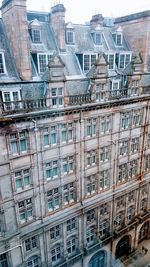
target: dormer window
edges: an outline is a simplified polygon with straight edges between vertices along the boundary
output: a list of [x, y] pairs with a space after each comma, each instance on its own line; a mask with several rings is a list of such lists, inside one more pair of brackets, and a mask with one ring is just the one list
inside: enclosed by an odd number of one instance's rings
[[66, 40], [67, 44], [74, 44], [74, 31], [72, 30], [67, 30], [66, 33]]
[[75, 36], [74, 27], [72, 23], [70, 21], [66, 26], [66, 43], [70, 45], [73, 45], [75, 42]]
[[114, 33], [113, 32], [112, 37], [116, 45], [117, 46], [121, 46], [122, 44], [122, 33]]
[[95, 44], [97, 45], [101, 45], [102, 44], [101, 35], [100, 33], [96, 33], [95, 36]]
[[131, 53], [121, 53], [119, 56], [119, 68], [122, 69], [123, 69], [130, 63], [131, 59]]
[[92, 32], [91, 34], [94, 42], [96, 46], [97, 45], [102, 45], [102, 34], [97, 32]]
[[32, 29], [32, 41], [35, 43], [41, 43], [41, 31], [38, 29]]
[[83, 56], [84, 61], [83, 65], [83, 69], [85, 72], [90, 70], [93, 65], [95, 64], [97, 56], [97, 54], [84, 54], [84, 58]]
[[36, 19], [34, 19], [29, 25], [29, 32], [33, 43], [41, 43], [41, 26], [40, 22]]
[[51, 59], [53, 55], [52, 54], [40, 53], [38, 55], [38, 72], [40, 73], [44, 73], [46, 71], [48, 64]]
[[113, 70], [115, 66], [115, 58], [114, 54], [106, 54], [106, 56], [108, 63], [108, 68], [111, 70]]
[[2, 53], [0, 53], [0, 74], [5, 74], [6, 72], [6, 68], [5, 63], [4, 54]]

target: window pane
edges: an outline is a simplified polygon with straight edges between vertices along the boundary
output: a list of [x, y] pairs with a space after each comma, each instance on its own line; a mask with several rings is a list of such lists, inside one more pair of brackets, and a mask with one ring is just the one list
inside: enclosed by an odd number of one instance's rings
[[72, 130], [69, 130], [68, 133], [68, 140], [72, 140]]
[[22, 179], [16, 179], [16, 187], [17, 189], [22, 187]]
[[17, 146], [17, 141], [13, 141], [15, 142], [11, 142], [11, 149], [13, 154], [14, 154], [18, 153]]
[[32, 209], [30, 210], [28, 210], [27, 213], [27, 219], [32, 219]]
[[49, 170], [46, 170], [46, 178], [48, 178], [52, 177], [52, 173], [51, 169], [47, 169]]
[[0, 73], [4, 73], [4, 69], [3, 60], [2, 54], [0, 54]]
[[18, 101], [19, 100], [19, 96], [18, 92], [13, 92], [13, 101]]
[[24, 186], [26, 186], [30, 184], [29, 176], [25, 176], [27, 177], [24, 177]]
[[27, 151], [27, 144], [26, 140], [20, 140], [20, 148], [22, 152]]
[[53, 176], [58, 176], [58, 168], [56, 167], [54, 168], [53, 169]]
[[46, 68], [46, 55], [42, 54], [44, 55], [39, 55], [39, 68], [41, 73], [44, 72], [45, 72]]
[[33, 42], [38, 43], [40, 43], [40, 31], [38, 30], [33, 30], [32, 33]]
[[10, 102], [11, 101], [10, 97], [10, 93], [8, 92], [4, 92], [4, 101], [6, 102]]
[[51, 144], [56, 144], [57, 142], [57, 138], [55, 137], [57, 137], [56, 133], [51, 133]]
[[63, 164], [63, 173], [67, 173], [67, 164]]
[[49, 144], [49, 135], [44, 135], [44, 146], [50, 145]]
[[62, 142], [65, 142], [67, 137], [67, 135], [66, 131], [62, 131]]

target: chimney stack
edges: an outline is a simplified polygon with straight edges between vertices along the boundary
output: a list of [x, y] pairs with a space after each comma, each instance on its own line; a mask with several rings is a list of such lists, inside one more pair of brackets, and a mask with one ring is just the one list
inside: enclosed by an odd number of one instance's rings
[[3, 0], [1, 9], [2, 13], [2, 17], [6, 30], [7, 34], [13, 53], [16, 63], [19, 74], [21, 79], [24, 80], [31, 80], [31, 73], [30, 54], [28, 38], [28, 28], [27, 17], [26, 4], [26, 0]]
[[57, 4], [51, 8], [51, 23], [57, 42], [58, 46], [60, 50], [61, 51], [65, 51], [65, 14], [66, 10], [63, 4]]
[[104, 20], [103, 16], [101, 15], [103, 14], [95, 14], [97, 15], [93, 15], [91, 21], [90, 22], [91, 28], [95, 29], [97, 26], [103, 26]]

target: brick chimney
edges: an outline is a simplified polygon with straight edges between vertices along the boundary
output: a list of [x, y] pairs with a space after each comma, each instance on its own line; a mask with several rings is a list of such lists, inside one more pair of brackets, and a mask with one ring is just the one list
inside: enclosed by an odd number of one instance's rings
[[57, 4], [51, 8], [51, 23], [53, 30], [54, 31], [58, 46], [61, 51], [65, 51], [65, 14], [66, 10], [63, 4]]
[[31, 72], [30, 55], [28, 39], [28, 30], [27, 17], [26, 4], [26, 0], [3, 0], [1, 9], [2, 13], [2, 17], [6, 30], [6, 31], [15, 60], [20, 77], [23, 80], [31, 80]]

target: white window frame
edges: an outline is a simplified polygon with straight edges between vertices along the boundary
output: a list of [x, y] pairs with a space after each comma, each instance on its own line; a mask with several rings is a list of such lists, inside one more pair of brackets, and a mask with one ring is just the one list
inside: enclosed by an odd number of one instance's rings
[[[97, 174], [93, 174], [93, 175], [87, 177], [86, 180], [86, 194], [87, 196], [92, 195], [96, 193], [97, 187], [96, 180], [97, 182], [96, 175]], [[89, 191], [88, 189], [89, 187]], [[94, 191], [93, 189], [94, 187]]]
[[[46, 179], [47, 181], [52, 180], [58, 178], [59, 174], [59, 163], [58, 159], [54, 159], [48, 162], [46, 162], [45, 167], [45, 173]], [[52, 176], [47, 176], [47, 171], [49, 171], [50, 169], [51, 175]], [[57, 169], [57, 175], [54, 175], [54, 169]]]
[[[126, 163], [122, 164], [120, 164], [118, 168], [118, 175], [117, 184], [120, 184], [126, 181], [127, 181], [128, 177], [128, 164]], [[120, 174], [120, 179], [119, 177]]]
[[[119, 55], [119, 65], [118, 63], [119, 69], [123, 69], [131, 62], [131, 57], [132, 53], [130, 52], [121, 52]], [[122, 67], [120, 67], [120, 64], [121, 60], [120, 59], [121, 55], [124, 55], [124, 66]], [[128, 64], [126, 64], [126, 56], [128, 56], [129, 54], [130, 58], [130, 59]]]
[[[108, 64], [108, 69], [110, 70], [114, 70], [115, 68], [115, 53], [111, 52], [113, 53], [109, 52], [111, 53], [106, 53], [107, 60]], [[112, 54], [114, 58], [113, 61], [113, 68], [110, 68], [109, 65], [109, 57], [112, 56]]]
[[132, 119], [132, 113], [130, 111], [126, 111], [128, 112], [121, 113], [121, 129], [125, 129], [123, 130], [128, 129], [131, 127]]
[[2, 60], [4, 72], [2, 73], [0, 73], [0, 75], [6, 74], [7, 76], [6, 64], [5, 59], [4, 52], [0, 51], [0, 53], [2, 56]]
[[[33, 200], [32, 198], [28, 198], [18, 202], [18, 220], [19, 224], [24, 224], [29, 222], [33, 220]], [[24, 220], [22, 220], [20, 219], [20, 215], [24, 213], [25, 215], [25, 216]], [[19, 203], [23, 202], [22, 203], [24, 202], [24, 206], [20, 207], [19, 208]], [[28, 216], [28, 211], [31, 211], [32, 215], [30, 216]], [[27, 203], [30, 199], [31, 203], [30, 201], [29, 204]]]
[[119, 144], [119, 156], [123, 156], [128, 155], [129, 151], [129, 141], [126, 139], [124, 139], [120, 141]]
[[105, 147], [101, 147], [100, 150], [100, 162], [102, 163], [103, 162], [107, 162], [110, 158], [110, 146], [103, 146]]
[[131, 140], [131, 154], [138, 153], [139, 152], [140, 144], [140, 137], [133, 137]]
[[[63, 107], [64, 105], [64, 88], [62, 87], [53, 87], [50, 89], [51, 101], [51, 106], [52, 108]], [[56, 102], [56, 104], [53, 104], [53, 100], [57, 101]], [[60, 104], [60, 103], [60, 98], [62, 102], [62, 104]], [[62, 92], [61, 94], [59, 93]], [[55, 96], [54, 94], [55, 92]]]
[[97, 118], [94, 118], [86, 120], [85, 124], [86, 130], [85, 136], [88, 137], [96, 136], [97, 130]]
[[86, 165], [87, 169], [89, 167], [95, 166], [96, 165], [97, 157], [97, 151], [95, 150], [90, 150], [92, 151], [88, 151], [86, 154]]
[[[20, 191], [24, 189], [29, 188], [31, 185], [31, 169], [29, 168], [24, 168], [26, 169], [16, 170], [14, 174], [15, 184], [16, 191]], [[21, 180], [22, 184], [22, 185], [21, 187], [17, 187], [16, 181], [18, 180]], [[29, 184], [25, 185], [24, 183], [24, 179], [27, 177], [29, 177]], [[28, 172], [26, 175], [25, 171], [29, 171]], [[17, 174], [18, 172], [18, 176]], [[20, 176], [19, 174], [20, 172]]]
[[[93, 66], [91, 61], [91, 58], [92, 56], [96, 56], [96, 59], [97, 59], [97, 53], [85, 53], [83, 54], [83, 70], [84, 72], [88, 72], [91, 68]], [[85, 59], [84, 58], [85, 56], [89, 56], [89, 68], [85, 70], [84, 64], [85, 65]], [[95, 61], [96, 61], [96, 60]]]
[[[100, 172], [99, 185], [100, 191], [107, 190], [110, 188], [110, 173], [109, 169], [105, 170], [104, 170]], [[101, 184], [101, 182], [104, 186], [102, 188]]]
[[39, 56], [42, 55], [46, 56], [46, 66], [48, 66], [48, 62], [49, 64], [48, 59], [49, 55], [51, 57], [54, 55], [51, 53], [39, 53], [37, 54], [38, 68], [38, 73], [41, 74], [42, 74], [46, 71], [47, 67], [46, 68], [44, 72], [41, 72], [40, 69], [40, 65]]
[[[52, 146], [52, 147], [57, 145], [58, 139], [58, 125], [54, 124], [56, 125], [52, 125], [49, 127], [50, 126], [45, 126], [43, 130], [43, 143], [44, 147], [47, 147]], [[56, 143], [52, 143], [52, 135], [55, 135], [56, 141]], [[48, 141], [45, 145], [45, 143], [44, 138], [46, 137]]]
[[[70, 29], [67, 29], [66, 32], [66, 41], [68, 45], [74, 45], [75, 41], [75, 34], [74, 30]], [[70, 34], [72, 34], [72, 42], [69, 41], [68, 34], [72, 33]]]
[[[60, 129], [61, 135], [61, 142], [65, 144], [65, 143], [69, 143], [73, 142], [74, 134], [74, 130], [73, 132], [74, 128], [74, 124], [72, 122], [68, 123], [70, 122], [59, 125], [61, 126], [61, 131]], [[63, 133], [65, 133], [65, 139], [63, 136]], [[62, 139], [64, 138], [64, 140]]]
[[[74, 183], [73, 182], [71, 183], [65, 184], [63, 188], [64, 204], [65, 206], [75, 202], [76, 190]], [[66, 201], [65, 202], [65, 197], [66, 195], [68, 200]]]
[[100, 120], [100, 133], [102, 134], [106, 134], [110, 133], [111, 129], [111, 115], [109, 115], [107, 116], [101, 117]]
[[[121, 32], [113, 32], [112, 35], [116, 35], [115, 36], [115, 41], [113, 36], [112, 37], [116, 47], [121, 47], [123, 42], [123, 33]], [[121, 43], [119, 44], [117, 44], [117, 36], [121, 35], [119, 36], [121, 36]]]
[[[27, 153], [29, 148], [28, 141], [28, 134], [27, 130], [20, 130], [19, 132], [15, 132], [10, 134], [9, 136], [9, 140], [10, 154], [15, 155], [20, 155], [25, 154]], [[22, 147], [21, 143], [24, 139], [25, 143], [25, 150], [22, 150], [21, 147]], [[12, 143], [15, 143], [15, 147], [16, 151], [13, 150], [13, 146]], [[23, 137], [22, 135], [23, 133]]]
[[[32, 42], [35, 44], [40, 44], [41, 42], [41, 29], [37, 28], [32, 28], [31, 30], [32, 38]], [[39, 42], [35, 42], [34, 35], [34, 31], [38, 31], [39, 33], [39, 38], [40, 36], [39, 40], [40, 38]]]
[[134, 110], [133, 112], [132, 125], [135, 127], [140, 126], [142, 121], [142, 110]]
[[[75, 169], [75, 160], [74, 156], [70, 155], [71, 156], [68, 156], [62, 159], [62, 175], [64, 176], [69, 174], [74, 173]], [[64, 164], [66, 167], [66, 171], [64, 171], [64, 166], [63, 168]]]
[[[15, 110], [16, 108], [16, 104], [14, 98], [13, 93], [16, 93], [17, 91], [18, 95], [18, 101], [19, 101], [21, 102], [18, 102], [18, 106], [17, 109], [21, 109], [22, 105], [21, 100], [20, 89], [21, 88], [16, 89], [18, 88], [14, 88], [12, 89], [2, 89], [2, 97], [4, 105], [4, 110]], [[10, 101], [7, 101], [5, 98], [5, 93], [8, 93], [10, 97]]]
[[[48, 191], [47, 192], [47, 208], [48, 212], [52, 212], [60, 208], [61, 206], [60, 195], [59, 188], [54, 188]], [[49, 208], [49, 202], [53, 203], [52, 204], [52, 206], [53, 207]], [[56, 203], [56, 198], [58, 201], [57, 206]], [[51, 192], [50, 196], [49, 193], [49, 192]], [[56, 192], [54, 191], [57, 190]]]

